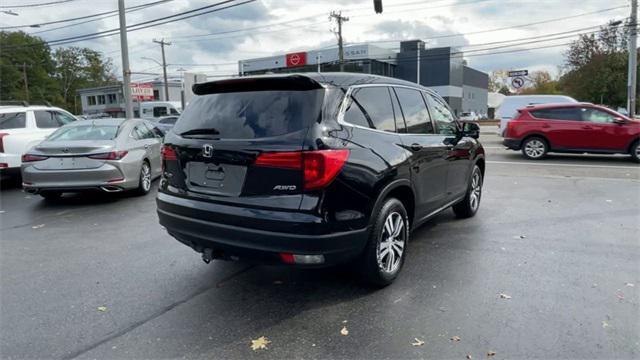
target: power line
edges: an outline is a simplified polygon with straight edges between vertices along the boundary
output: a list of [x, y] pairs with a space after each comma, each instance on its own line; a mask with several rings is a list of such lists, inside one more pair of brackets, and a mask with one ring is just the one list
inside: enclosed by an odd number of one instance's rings
[[[61, 29], [80, 25], [113, 17], [118, 15], [115, 13], [84, 21], [62, 26], [44, 30], [28, 33], [31, 35], [49, 32]], [[174, 0], [161, 0], [155, 2], [133, 6], [125, 10], [125, 13], [135, 12], [141, 10], [160, 4], [172, 1]]]
[[[74, 21], [87, 19], [101, 16], [109, 14], [117, 15], [118, 10], [112, 10], [108, 11], [89, 15], [78, 17], [65, 19], [27, 25], [19, 25], [0, 27], [0, 30], [20, 28], [33, 27], [39, 27], [47, 25], [69, 22]], [[126, 8], [126, 10], [130, 10], [140, 8], [151, 6], [173, 0], [161, 0], [152, 3], [144, 4], [139, 5]]]
[[[233, 4], [199, 13], [193, 14], [195, 12], [228, 3], [235, 0], [225, 0], [218, 3], [172, 15], [159, 18], [127, 26], [127, 32], [131, 32], [186, 19], [207, 14], [242, 5], [256, 1], [257, 0], [246, 0], [242, 2]], [[116, 35], [120, 32], [117, 28], [89, 34], [80, 35], [61, 39], [46, 41], [50, 46], [54, 46], [100, 38]], [[5, 49], [34, 46], [36, 45], [24, 45], [20, 46], [4, 47]], [[182, 16], [189, 13], [191, 15]]]
[[49, 2], [32, 4], [12, 5], [4, 5], [0, 6], [0, 8], [24, 8], [37, 7], [53, 5], [71, 2], [74, 1], [78, 1], [76, 0], [59, 0], [57, 1], [53, 1]]

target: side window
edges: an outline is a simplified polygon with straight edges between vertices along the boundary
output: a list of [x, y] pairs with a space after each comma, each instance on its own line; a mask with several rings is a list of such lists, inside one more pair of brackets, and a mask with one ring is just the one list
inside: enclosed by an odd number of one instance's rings
[[53, 111], [55, 112], [52, 112], [55, 118], [59, 125], [60, 126], [62, 126], [70, 123], [77, 120], [75, 118], [67, 114], [57, 111]]
[[345, 113], [344, 120], [349, 123], [368, 127], [379, 130], [395, 132], [395, 120], [389, 92], [388, 88], [383, 86], [369, 87], [355, 88], [352, 92], [348, 107]]
[[431, 94], [425, 93], [425, 95], [429, 104], [432, 116], [435, 121], [438, 133], [446, 135], [454, 135], [457, 131], [456, 126], [455, 119], [453, 115], [447, 106], [440, 100], [436, 98]]
[[23, 112], [19, 112], [15, 113], [0, 113], [0, 129], [7, 129], [26, 128], [26, 114]]
[[154, 127], [152, 125], [145, 123], [140, 124], [140, 126], [142, 128], [143, 134], [143, 138], [148, 139], [153, 139], [158, 137], [154, 131], [153, 132]]
[[613, 123], [616, 117], [612, 114], [598, 109], [590, 108], [582, 108], [580, 109], [582, 121], [586, 121], [596, 123]]
[[47, 111], [34, 111], [35, 118], [36, 122], [36, 126], [39, 128], [55, 128], [60, 127], [59, 121], [53, 117], [53, 112]]
[[434, 132], [433, 125], [426, 105], [420, 91], [399, 87], [393, 88], [398, 96], [398, 97], [404, 117], [408, 134], [409, 133], [418, 134], [433, 134]]
[[154, 107], [153, 110], [153, 115], [154, 117], [158, 117], [167, 115], [167, 108], [163, 106], [161, 107]]
[[135, 140], [140, 140], [144, 138], [143, 135], [144, 134], [142, 130], [140, 129], [140, 125], [136, 125], [132, 130], [130, 136]]
[[534, 117], [541, 119], [560, 120], [581, 121], [582, 117], [579, 108], [548, 108], [546, 109], [535, 110], [530, 112]]

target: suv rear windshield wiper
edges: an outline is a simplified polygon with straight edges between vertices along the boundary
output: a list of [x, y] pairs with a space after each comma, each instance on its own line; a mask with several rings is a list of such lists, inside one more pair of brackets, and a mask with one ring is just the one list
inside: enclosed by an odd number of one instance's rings
[[220, 135], [220, 133], [217, 129], [213, 128], [203, 128], [199, 129], [194, 129], [183, 132], [178, 135], [182, 136], [203, 135]]

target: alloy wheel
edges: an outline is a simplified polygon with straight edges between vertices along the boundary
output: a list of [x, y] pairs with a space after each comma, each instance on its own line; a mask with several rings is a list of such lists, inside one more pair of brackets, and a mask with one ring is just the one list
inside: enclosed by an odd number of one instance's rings
[[471, 187], [471, 193], [469, 198], [470, 206], [473, 211], [476, 211], [479, 206], [481, 196], [482, 184], [482, 180], [481, 175], [479, 171], [475, 171], [472, 178]]
[[407, 234], [405, 220], [399, 212], [392, 212], [386, 219], [382, 230], [381, 239], [378, 245], [377, 256], [378, 265], [382, 271], [389, 273], [395, 272], [399, 267], [401, 263], [406, 241]]
[[542, 141], [537, 139], [535, 139], [528, 141], [525, 145], [525, 151], [526, 155], [532, 158], [539, 158], [543, 156], [545, 152], [545, 145]]
[[142, 166], [141, 177], [142, 186], [144, 191], [149, 191], [151, 186], [151, 173], [149, 165], [145, 162], [144, 162]]
[[640, 140], [636, 145], [635, 150], [635, 154], [636, 158], [640, 158]]

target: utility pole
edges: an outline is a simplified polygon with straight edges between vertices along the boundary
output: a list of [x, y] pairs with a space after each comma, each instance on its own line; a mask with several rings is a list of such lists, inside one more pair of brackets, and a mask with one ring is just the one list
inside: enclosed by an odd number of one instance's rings
[[420, 66], [421, 68], [420, 60], [420, 56], [421, 50], [419, 41], [416, 43], [417, 47], [417, 80], [416, 82], [419, 86], [420, 84]]
[[629, 46], [628, 73], [628, 94], [627, 108], [629, 117], [633, 118], [636, 112], [636, 98], [637, 76], [637, 0], [631, 0], [630, 30]]
[[154, 39], [153, 38], [153, 42], [161, 45], [162, 57], [163, 74], [164, 78], [165, 101], [169, 101], [168, 79], [167, 76], [167, 67], [165, 55], [165, 45], [167, 46], [171, 45], [171, 42], [165, 42], [164, 39], [158, 41]]
[[23, 74], [23, 78], [25, 90], [25, 99], [28, 103], [29, 99], [28, 80], [28, 79], [26, 70], [27, 66], [25, 62], [23, 62], [22, 66]]
[[317, 65], [317, 72], [320, 73], [321, 71], [321, 64], [320, 60], [322, 56], [321, 55], [320, 53], [317, 53], [316, 57]]
[[123, 79], [123, 89], [125, 100], [125, 116], [128, 118], [133, 118], [134, 116], [131, 92], [130, 81], [131, 74], [130, 70], [128, 52], [126, 21], [124, 0], [118, 0], [119, 13], [120, 33]]
[[330, 19], [335, 19], [337, 23], [338, 28], [337, 32], [338, 40], [339, 62], [341, 72], [344, 72], [344, 52], [343, 47], [342, 26], [343, 22], [349, 21], [349, 17], [343, 17], [340, 12], [333, 11], [330, 15]]

